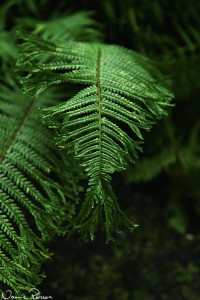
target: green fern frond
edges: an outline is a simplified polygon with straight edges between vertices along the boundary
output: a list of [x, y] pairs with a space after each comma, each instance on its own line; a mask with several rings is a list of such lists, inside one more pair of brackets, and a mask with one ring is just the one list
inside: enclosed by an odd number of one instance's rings
[[86, 41], [96, 41], [101, 39], [101, 35], [97, 28], [98, 28], [97, 22], [91, 18], [92, 13], [82, 11], [74, 14], [63, 16], [64, 17], [59, 16], [59, 18], [55, 17], [51, 20], [47, 22], [41, 22], [36, 25], [35, 33], [40, 34], [43, 38], [48, 39], [55, 40], [53, 41], [60, 40], [64, 40], [69, 41], [67, 40]]
[[[43, 96], [36, 102], [30, 98], [30, 95], [24, 95], [16, 85], [6, 87], [5, 85], [0, 87], [0, 202], [0, 282], [2, 282], [18, 294], [40, 283], [42, 276], [38, 274], [41, 262], [49, 257], [49, 253], [44, 247], [44, 241], [49, 240], [53, 235], [62, 233], [61, 224], [71, 212], [65, 209], [72, 209], [66, 204], [65, 195], [60, 185], [61, 181], [59, 170], [60, 166], [59, 163], [62, 163], [62, 167], [67, 167], [65, 160], [53, 144], [51, 134], [48, 129], [42, 125], [38, 117], [38, 109], [50, 104], [52, 102]], [[67, 166], [70, 168], [63, 171], [62, 179], [66, 179], [65, 173], [70, 171], [71, 166]], [[74, 181], [72, 189], [76, 190], [76, 181]], [[70, 184], [68, 185], [69, 191], [71, 190]]]
[[[113, 45], [76, 43], [70, 41], [60, 44], [45, 40], [34, 36], [24, 35], [25, 40], [22, 57], [18, 64], [22, 70], [28, 71], [28, 76], [23, 80], [27, 90], [35, 90], [36, 97], [49, 86], [53, 85], [73, 83], [87, 85], [80, 92], [70, 99], [63, 103], [46, 109], [44, 119], [49, 119], [52, 127], [58, 127], [60, 139], [59, 144], [70, 152], [74, 152], [76, 157], [85, 169], [89, 178], [89, 184], [85, 200], [79, 214], [72, 222], [69, 228], [73, 232], [77, 230], [82, 233], [83, 238], [87, 238], [89, 234], [92, 239], [102, 215], [104, 213], [107, 236], [107, 240], [112, 239], [112, 233], [119, 230], [120, 223], [125, 224], [131, 231], [135, 226], [124, 214], [120, 209], [110, 183], [112, 173], [124, 170], [128, 161], [133, 161], [137, 156], [137, 152], [141, 150], [141, 143], [143, 139], [141, 130], [149, 130], [156, 119], [163, 117], [173, 95], [163, 85], [164, 79], [148, 59], [132, 51]], [[55, 124], [59, 120], [63, 121], [61, 127]]]

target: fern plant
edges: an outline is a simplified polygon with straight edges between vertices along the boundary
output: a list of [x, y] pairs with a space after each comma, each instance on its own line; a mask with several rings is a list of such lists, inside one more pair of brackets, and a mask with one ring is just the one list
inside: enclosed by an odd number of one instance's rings
[[[31, 288], [40, 283], [42, 277], [37, 275], [40, 268], [40, 263], [49, 257], [49, 253], [44, 246], [44, 242], [48, 240], [55, 234], [61, 234], [62, 230], [61, 225], [70, 211], [70, 205], [66, 208], [65, 194], [62, 181], [67, 176], [68, 178], [72, 168], [65, 160], [60, 153], [55, 154], [55, 147], [51, 140], [51, 132], [41, 124], [38, 115], [38, 107], [42, 107], [51, 103], [51, 98], [43, 96], [37, 103], [28, 95], [24, 95], [14, 82], [12, 86], [0, 86], [0, 125], [1, 131], [0, 142], [1, 146], [0, 151], [0, 281], [10, 287], [17, 293]], [[59, 171], [61, 167], [59, 164], [64, 164], [67, 175], [62, 176], [62, 180]], [[72, 186], [68, 180], [68, 194], [73, 193], [75, 179]], [[55, 179], [51, 179], [52, 175]]]
[[[86, 12], [69, 18], [53, 16], [49, 21], [27, 18], [18, 19], [15, 23], [26, 29], [28, 33], [21, 32], [21, 36], [24, 42], [20, 42], [21, 54], [17, 67], [21, 74], [13, 75], [13, 67], [18, 56], [15, 40], [10, 33], [4, 30], [7, 20], [4, 15], [2, 26], [2, 44], [0, 56], [2, 67], [0, 91], [0, 122], [1, 128], [0, 149], [0, 277], [3, 292], [8, 286], [18, 295], [39, 284], [43, 276], [37, 276], [42, 261], [50, 256], [44, 243], [56, 234], [79, 232], [84, 240], [93, 239], [99, 223], [105, 223], [107, 241], [113, 240], [113, 233], [121, 231], [121, 225], [125, 225], [131, 231], [136, 226], [121, 210], [111, 185], [111, 174], [124, 170], [128, 162], [132, 162], [137, 158], [138, 152], [142, 150], [143, 132], [149, 130], [156, 121], [166, 115], [173, 96], [167, 87], [167, 79], [159, 73], [154, 62], [132, 51], [119, 46], [102, 44], [99, 40], [101, 36], [96, 29], [96, 24]], [[84, 169], [88, 179], [88, 187], [85, 198], [79, 212], [75, 214], [78, 190], [81, 186], [76, 184], [81, 177]], [[30, 10], [35, 13], [35, 1], [32, 0]], [[24, 95], [18, 82], [20, 78], [24, 88]], [[24, 1], [10, 1], [18, 6]], [[53, 139], [55, 133], [56, 143], [64, 150], [59, 150]], [[9, 4], [5, 9], [5, 15], [9, 12]], [[52, 94], [52, 86], [57, 86]], [[16, 79], [9, 78], [11, 73]], [[46, 125], [41, 124], [41, 117]], [[63, 90], [66, 94], [63, 101]], [[47, 127], [54, 128], [51, 132]]]
[[[0, 42], [1, 48], [0, 58], [1, 68], [0, 78], [1, 82], [0, 87], [0, 290], [3, 294], [8, 288], [21, 297], [27, 291], [32, 287], [36, 287], [44, 276], [39, 274], [41, 263], [52, 255], [45, 247], [45, 242], [53, 237], [64, 233], [64, 222], [69, 221], [74, 212], [74, 205], [78, 200], [77, 195], [81, 188], [76, 184], [82, 176], [70, 156], [65, 157], [54, 144], [51, 132], [41, 124], [39, 108], [55, 104], [60, 95], [60, 91], [50, 90], [36, 101], [29, 94], [23, 95], [18, 83], [18, 77], [12, 72], [18, 55], [16, 40], [13, 36], [14, 29], [10, 32], [2, 30], [1, 34], [2, 38]], [[72, 23], [71, 29], [75, 26], [77, 35], [81, 31], [80, 26], [84, 24], [82, 32], [86, 32], [88, 38], [95, 35], [95, 30], [90, 31], [88, 27], [92, 20], [87, 13], [80, 13], [80, 25], [73, 21], [77, 16], [70, 16], [69, 20], [65, 19], [65, 23]], [[39, 26], [36, 21], [36, 31]], [[45, 28], [47, 22], [42, 24]], [[58, 28], [62, 28], [61, 24]]]
[[[15, 62], [18, 56], [16, 41], [13, 34], [14, 30], [10, 32], [2, 30], [0, 43], [1, 47], [0, 56], [1, 71], [0, 76], [0, 180], [0, 291], [3, 293], [10, 288], [20, 297], [32, 287], [36, 287], [44, 276], [39, 274], [41, 263], [52, 255], [45, 247], [45, 243], [57, 234], [64, 233], [64, 222], [69, 221], [75, 211], [74, 205], [78, 200], [77, 195], [81, 188], [76, 184], [83, 176], [70, 156], [66, 156], [55, 147], [50, 131], [41, 124], [39, 108], [45, 107], [56, 103], [55, 94], [57, 98], [60, 92], [51, 89], [44, 95], [35, 101], [30, 94], [23, 95], [21, 88], [17, 82], [19, 78], [13, 72]], [[76, 26], [77, 35], [85, 31], [88, 38], [95, 34], [95, 30], [89, 30], [88, 26], [92, 21], [88, 14], [84, 13], [80, 15], [80, 22]], [[73, 23], [73, 19], [77, 19], [77, 15], [69, 17], [69, 24]], [[49, 27], [44, 22], [44, 26]], [[79, 28], [84, 25], [84, 29]], [[61, 21], [60, 30], [62, 25]]]
[[68, 228], [69, 232], [79, 231], [84, 239], [93, 238], [99, 222], [104, 214], [107, 241], [112, 239], [112, 233], [118, 231], [121, 222], [131, 230], [136, 226], [124, 215], [120, 208], [110, 183], [112, 173], [124, 170], [128, 161], [133, 161], [137, 156], [137, 152], [141, 150], [141, 142], [143, 138], [141, 130], [149, 130], [154, 122], [166, 114], [166, 110], [169, 106], [172, 95], [164, 85], [165, 80], [156, 69], [151, 61], [136, 53], [118, 46], [93, 43], [84, 43], [69, 41], [57, 42], [24, 33], [23, 37], [24, 41], [21, 58], [18, 64], [21, 70], [28, 71], [28, 75], [22, 80], [26, 91], [32, 91], [36, 98], [49, 86], [61, 84], [81, 84], [86, 86], [71, 98], [62, 103], [44, 110], [44, 120], [48, 120], [48, 125], [57, 129], [58, 135], [58, 143], [62, 148], [66, 148], [69, 153], [73, 152], [75, 157], [85, 169], [89, 180], [88, 187], [85, 200], [79, 213], [70, 224]]

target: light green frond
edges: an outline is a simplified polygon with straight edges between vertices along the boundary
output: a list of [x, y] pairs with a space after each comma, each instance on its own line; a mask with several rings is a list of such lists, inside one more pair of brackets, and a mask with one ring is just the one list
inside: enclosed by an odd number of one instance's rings
[[120, 209], [110, 183], [110, 174], [125, 169], [128, 160], [133, 161], [137, 156], [137, 152], [141, 150], [141, 143], [143, 139], [142, 130], [149, 130], [156, 119], [163, 117], [166, 113], [166, 109], [170, 104], [172, 94], [163, 86], [164, 79], [149, 60], [134, 52], [114, 45], [90, 44], [70, 42], [59, 44], [32, 36], [25, 35], [22, 58], [18, 65], [23, 69], [29, 70], [28, 75], [23, 81], [28, 90], [35, 90], [36, 97], [44, 90], [51, 85], [75, 83], [86, 85], [78, 94], [62, 103], [46, 109], [44, 119], [61, 120], [63, 125], [58, 126], [60, 140], [59, 144], [70, 152], [74, 152], [76, 157], [84, 167], [89, 178], [89, 184], [85, 201], [79, 214], [72, 222], [70, 227], [72, 231], [79, 230], [86, 239], [89, 233], [92, 239], [103, 212], [105, 218], [107, 239], [112, 239], [112, 232], [118, 231], [120, 222], [125, 224], [130, 230], [134, 228], [134, 224], [126, 218]]

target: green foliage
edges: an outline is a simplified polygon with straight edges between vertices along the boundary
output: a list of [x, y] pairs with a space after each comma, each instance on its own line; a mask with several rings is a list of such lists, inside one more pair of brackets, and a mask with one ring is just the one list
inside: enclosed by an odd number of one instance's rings
[[[74, 171], [69, 171], [72, 167], [56, 149], [52, 141], [51, 134], [41, 123], [38, 117], [38, 108], [41, 108], [52, 103], [50, 94], [42, 97], [36, 102], [28, 94], [24, 96], [14, 81], [12, 86], [1, 85], [0, 90], [0, 121], [1, 133], [0, 142], [1, 146], [0, 159], [0, 232], [1, 237], [0, 242], [1, 249], [0, 254], [0, 280], [13, 289], [17, 293], [29, 289], [39, 283], [42, 277], [37, 275], [40, 268], [40, 262], [49, 257], [49, 253], [44, 247], [44, 242], [56, 234], [60, 234], [63, 230], [61, 227], [62, 223], [70, 213], [70, 204], [66, 203], [64, 190], [62, 187], [62, 181], [68, 177], [71, 172], [72, 176]], [[68, 193], [72, 192], [77, 180], [74, 180], [73, 186], [68, 182]], [[63, 169], [62, 180], [59, 172], [60, 164], [62, 164]]]
[[[89, 185], [84, 203], [78, 215], [70, 225], [71, 231], [80, 231], [82, 236], [87, 239], [89, 234], [93, 238], [103, 211], [105, 218], [105, 226], [108, 240], [112, 239], [112, 232], [118, 231], [120, 222], [126, 225], [131, 231], [135, 225], [127, 219], [120, 209], [110, 183], [110, 174], [124, 170], [128, 160], [133, 161], [141, 149], [139, 140], [143, 140], [141, 130], [149, 130], [155, 120], [166, 115], [166, 109], [170, 104], [172, 95], [163, 85], [164, 79], [155, 68], [152, 62], [138, 54], [120, 47], [110, 45], [78, 43], [70, 41], [57, 43], [28, 34], [21, 35], [25, 41], [23, 45], [21, 57], [18, 66], [24, 71], [29, 71], [23, 82], [26, 91], [34, 91], [36, 97], [49, 86], [70, 83], [87, 85], [87, 87], [65, 102], [45, 110], [49, 126], [56, 128], [59, 132], [58, 137], [60, 146], [67, 149], [69, 153], [73, 152], [84, 167], [89, 178]], [[128, 127], [133, 133], [133, 139], [129, 132]]]
[[80, 12], [75, 14], [64, 16], [55, 17], [49, 21], [39, 23], [35, 21], [36, 23], [34, 32], [41, 35], [46, 39], [50, 39], [54, 41], [72, 40], [79, 41], [93, 41], [101, 39], [101, 33], [96, 29], [99, 27], [95, 20], [91, 18], [92, 14], [87, 12]]
[[[199, 88], [200, 2], [193, 0], [160, 1], [106, 0], [94, 2], [89, 0], [73, 1], [2, 0], [0, 6], [0, 152], [1, 157], [0, 170], [0, 290], [5, 291], [10, 289], [21, 297], [32, 286], [37, 285], [45, 275], [40, 275], [40, 264], [51, 256], [46, 247], [46, 241], [61, 233], [79, 232], [83, 239], [97, 237], [93, 243], [86, 245], [81, 244], [76, 252], [77, 242], [72, 238], [66, 242], [58, 240], [49, 246], [58, 253], [56, 260], [49, 265], [48, 277], [41, 289], [55, 297], [91, 300], [95, 299], [184, 300], [199, 299], [200, 294], [198, 281], [199, 275], [199, 175]], [[114, 231], [120, 232], [122, 223], [133, 229], [135, 224], [128, 220], [120, 207], [141, 226], [133, 236], [124, 231], [115, 244], [104, 245], [101, 228], [107, 228], [107, 240], [112, 239]], [[167, 79], [157, 71], [157, 67], [166, 73], [173, 74], [173, 89], [176, 99], [176, 109], [169, 110], [171, 94], [168, 90]], [[85, 170], [89, 181], [86, 198], [79, 203], [78, 192], [87, 184], [81, 170]], [[15, 73], [15, 64], [19, 57], [18, 44], [22, 52], [22, 60], [17, 62], [23, 73]], [[24, 34], [25, 44], [15, 36], [16, 29]], [[167, 113], [171, 114], [156, 126], [151, 126]], [[22, 75], [25, 95], [21, 90]], [[140, 159], [132, 166], [138, 154]], [[143, 153], [139, 153], [144, 140]], [[140, 52], [143, 56], [124, 47]], [[107, 45], [101, 42], [103, 36]], [[114, 173], [122, 171], [123, 176]], [[119, 43], [122, 47], [112, 45]]]
[[[1, 30], [1, 43], [0, 62], [2, 67], [0, 91], [0, 125], [1, 129], [0, 142], [0, 221], [0, 289], [3, 293], [8, 287], [20, 296], [40, 283], [44, 276], [39, 274], [41, 263], [52, 255], [45, 247], [45, 243], [56, 235], [64, 234], [65, 230], [64, 222], [69, 222], [75, 212], [75, 205], [78, 201], [78, 194], [81, 188], [77, 183], [84, 176], [70, 155], [66, 155], [55, 147], [51, 132], [41, 124], [40, 112], [43, 107], [55, 105], [58, 98], [63, 96], [57, 89], [51, 89], [36, 100], [32, 98], [30, 94], [23, 94], [18, 83], [18, 77], [13, 72], [18, 55], [18, 51], [14, 31]], [[69, 18], [68, 27], [66, 19], [59, 23], [54, 33], [69, 31], [67, 38], [70, 38], [71, 27], [76, 26], [76, 31], [73, 36], [78, 39], [80, 32], [85, 33], [85, 38], [95, 37], [97, 30], [88, 27], [94, 23], [87, 13], [80, 13]], [[18, 4], [17, 0], [4, 5], [1, 13], [9, 14], [9, 9]], [[51, 33], [52, 24], [57, 24], [55, 20], [48, 25], [42, 23]], [[21, 24], [26, 27], [32, 24], [32, 19], [27, 24], [23, 18]], [[2, 17], [2, 28], [6, 27], [5, 21]], [[35, 21], [36, 30], [42, 27]], [[66, 25], [63, 31], [64, 21]], [[78, 24], [73, 25], [78, 20]]]

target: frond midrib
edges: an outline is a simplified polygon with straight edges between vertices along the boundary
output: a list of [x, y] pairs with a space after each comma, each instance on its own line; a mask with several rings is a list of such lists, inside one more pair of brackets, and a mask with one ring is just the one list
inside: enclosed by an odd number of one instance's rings
[[26, 107], [22, 116], [17, 124], [16, 128], [11, 136], [0, 157], [0, 165], [3, 162], [6, 156], [9, 149], [15, 140], [17, 136], [24, 124], [31, 111], [33, 108], [35, 102], [33, 98], [29, 103], [27, 107]]
[[101, 177], [102, 169], [102, 108], [101, 110], [102, 102], [101, 89], [100, 74], [101, 56], [101, 52], [100, 48], [98, 48], [97, 57], [97, 68], [96, 79], [96, 83], [98, 99], [98, 119], [99, 135], [98, 139], [99, 143], [99, 173]]

